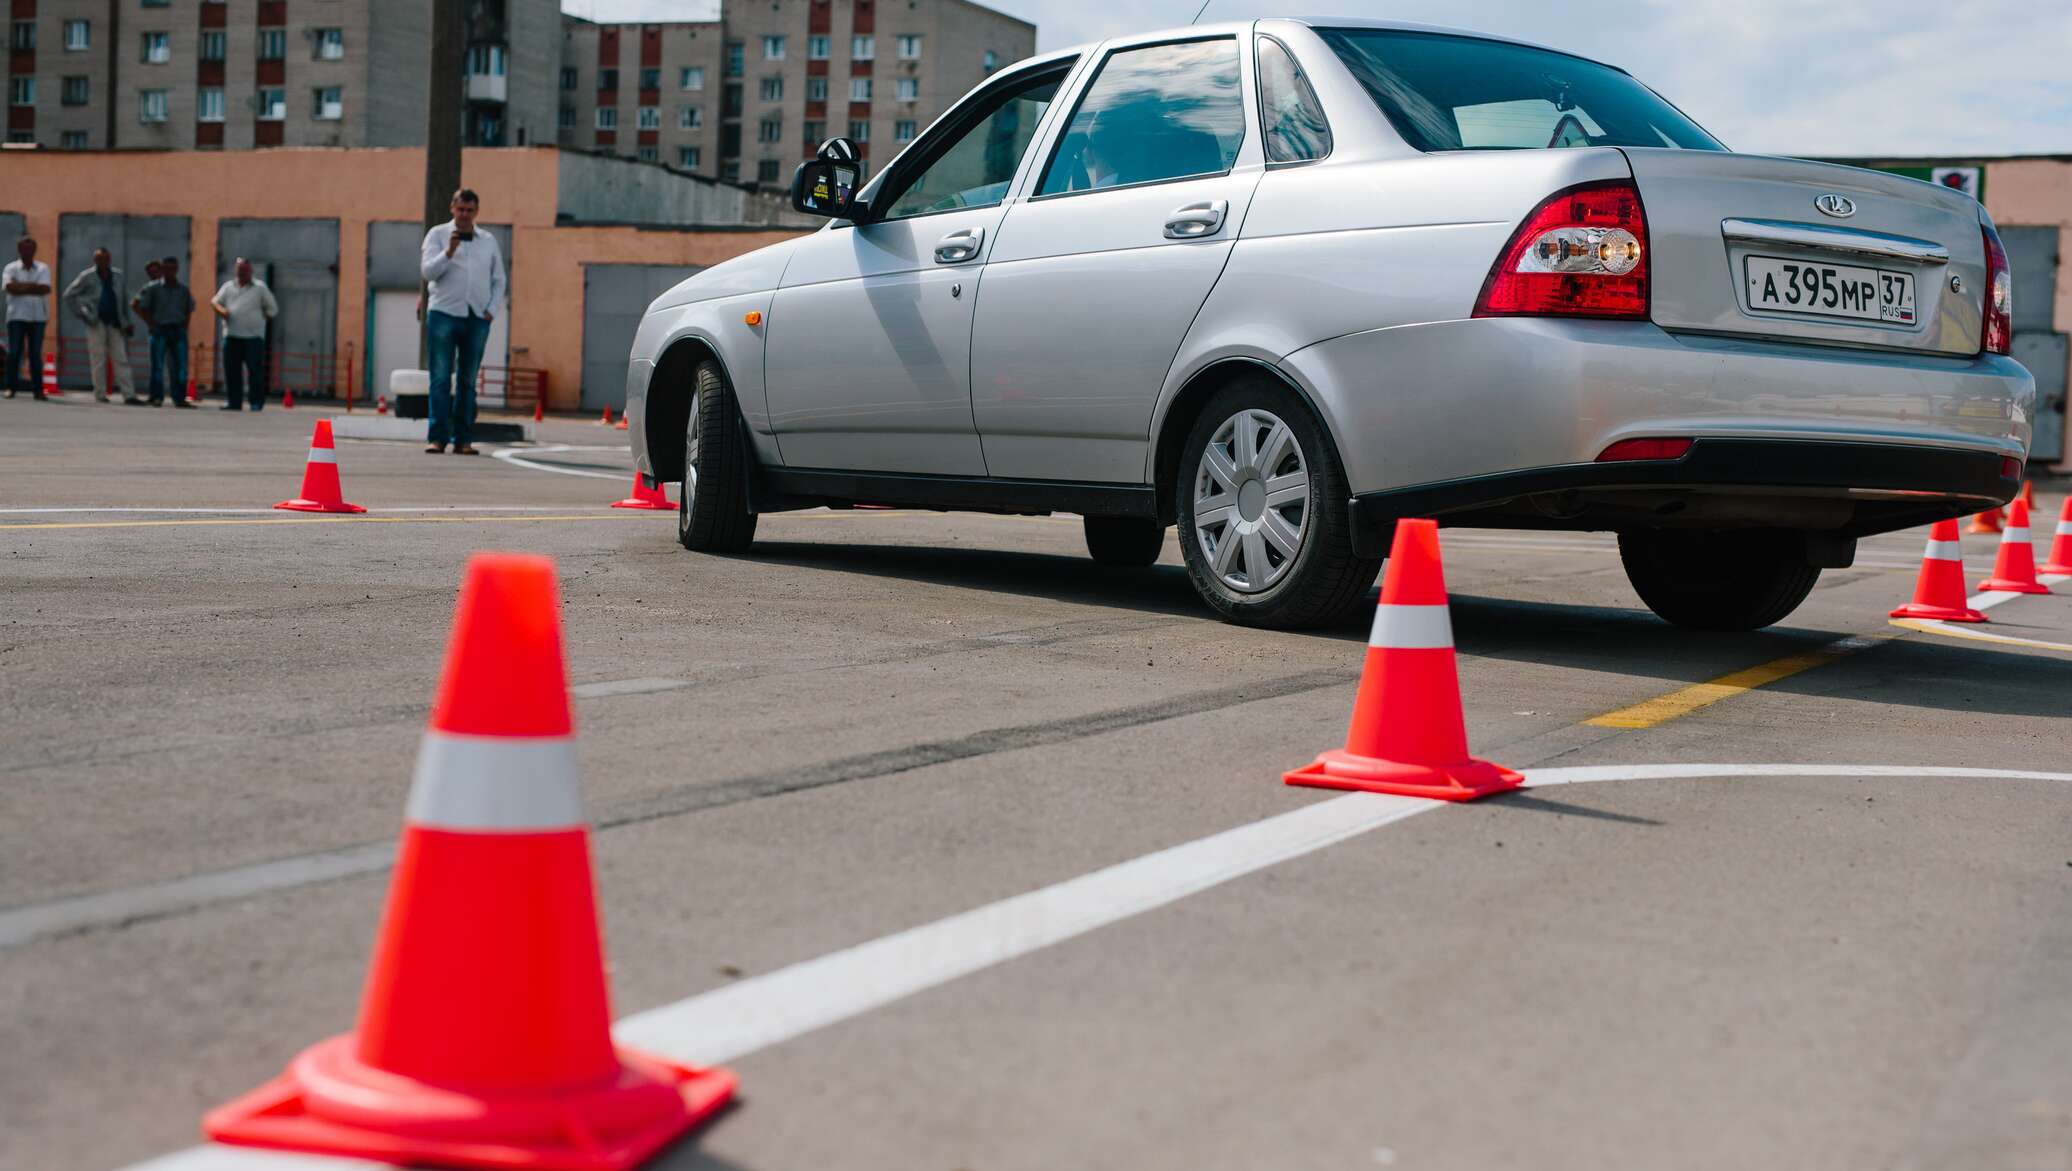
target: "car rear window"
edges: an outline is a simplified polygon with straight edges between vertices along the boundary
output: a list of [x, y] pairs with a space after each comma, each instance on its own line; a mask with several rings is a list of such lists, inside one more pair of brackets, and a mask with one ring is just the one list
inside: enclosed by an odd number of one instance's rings
[[1527, 46], [1477, 38], [1401, 30], [1329, 28], [1318, 30], [1410, 145], [1424, 151], [1600, 146], [1663, 147], [1709, 150], [1727, 149], [1659, 96], [1624, 72], [1585, 59]]

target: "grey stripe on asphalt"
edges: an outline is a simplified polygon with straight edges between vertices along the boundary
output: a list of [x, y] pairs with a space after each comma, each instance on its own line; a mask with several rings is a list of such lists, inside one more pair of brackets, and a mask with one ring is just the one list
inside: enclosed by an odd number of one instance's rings
[[577, 698], [591, 698], [651, 693], [677, 689], [689, 686], [686, 680], [653, 677], [602, 681], [578, 685], [571, 688], [571, 695]]

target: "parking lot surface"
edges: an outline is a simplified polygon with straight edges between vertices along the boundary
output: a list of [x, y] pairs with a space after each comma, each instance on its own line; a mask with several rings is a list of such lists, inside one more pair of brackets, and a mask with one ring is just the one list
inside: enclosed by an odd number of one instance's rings
[[[1444, 532], [1467, 727], [1476, 752], [1550, 782], [1596, 767], [1613, 779], [1544, 784], [1467, 806], [1320, 808], [1307, 838], [1275, 820], [1346, 797], [1282, 786], [1279, 774], [1342, 742], [1367, 635], [1364, 618], [1336, 631], [1279, 634], [1219, 624], [1193, 600], [1174, 548], [1151, 570], [1104, 570], [1085, 558], [1078, 520], [862, 510], [765, 516], [749, 556], [692, 556], [674, 544], [673, 514], [610, 511], [627, 486], [623, 432], [549, 420], [527, 461], [425, 455], [415, 444], [339, 441], [345, 496], [371, 511], [346, 521], [267, 511], [297, 488], [313, 412], [179, 413], [97, 406], [0, 402], [0, 1037], [0, 1167], [118, 1168], [195, 1145], [200, 1113], [275, 1074], [303, 1045], [350, 1028], [462, 563], [479, 548], [536, 550], [556, 558], [616, 1012], [633, 1032], [725, 1060], [741, 1075], [741, 1103], [656, 1165], [671, 1168], [1605, 1168], [2062, 1168], [2072, 1127], [2072, 598], [2023, 596], [1991, 610], [1997, 644], [1890, 626], [1885, 613], [1910, 594], [1922, 532], [1871, 539], [1781, 627], [1731, 636], [1672, 630], [1638, 606], [1608, 535]], [[857, 958], [917, 931], [891, 976]], [[2039, 486], [2036, 530], [2045, 549], [2060, 490]], [[1972, 582], [1992, 564], [1990, 538], [1966, 538]]]

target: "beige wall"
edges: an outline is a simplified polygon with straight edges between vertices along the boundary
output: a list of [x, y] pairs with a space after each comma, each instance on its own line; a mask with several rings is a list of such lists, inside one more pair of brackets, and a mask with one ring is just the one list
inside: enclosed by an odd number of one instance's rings
[[[1986, 163], [1985, 204], [1997, 225], [2058, 225], [2060, 264], [2056, 276], [2053, 328], [2059, 332], [2072, 332], [2072, 159], [2018, 159]], [[2057, 471], [2072, 470], [2072, 457], [2054, 466]], [[2072, 441], [2063, 449], [2072, 454]]]

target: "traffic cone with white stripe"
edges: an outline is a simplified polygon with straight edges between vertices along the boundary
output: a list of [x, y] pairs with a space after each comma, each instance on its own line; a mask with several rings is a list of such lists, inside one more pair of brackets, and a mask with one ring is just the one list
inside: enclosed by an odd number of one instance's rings
[[2011, 592], [2025, 594], [2046, 594], [2051, 592], [2038, 581], [2031, 536], [2029, 506], [2019, 497], [2009, 505], [2006, 525], [2004, 529], [1992, 576], [1978, 586], [1981, 591]]
[[1518, 772], [1469, 756], [1436, 525], [1429, 519], [1398, 520], [1345, 748], [1322, 753], [1312, 764], [1284, 775], [1285, 784], [1363, 791], [1462, 801], [1518, 787], [1524, 779]]
[[300, 497], [275, 504], [274, 509], [329, 513], [365, 513], [365, 507], [343, 501], [330, 419], [319, 419], [315, 424]]
[[441, 1166], [616, 1171], [636, 1165], [731, 1101], [736, 1079], [728, 1070], [693, 1068], [613, 1045], [587, 831], [582, 815], [553, 564], [547, 557], [480, 553], [467, 564], [444, 668], [416, 766], [401, 842], [355, 1032], [321, 1042], [299, 1055], [281, 1077], [205, 1116], [204, 1131], [221, 1142]]
[[2072, 575], [2072, 495], [2063, 502], [2055, 528], [2053, 541], [2047, 562], [2040, 568], [2042, 573], [2057, 575]]
[[659, 483], [653, 488], [648, 488], [642, 475], [636, 471], [633, 480], [632, 495], [612, 504], [612, 508], [674, 511], [678, 507], [668, 499], [666, 490]]
[[1890, 612], [1890, 617], [1976, 623], [1989, 621], [1985, 615], [1969, 606], [1965, 586], [1958, 527], [1955, 518], [1937, 522], [1931, 528], [1912, 601]]
[[59, 387], [55, 359], [47, 354], [42, 367], [42, 389], [46, 397], [61, 397], [62, 392]]

